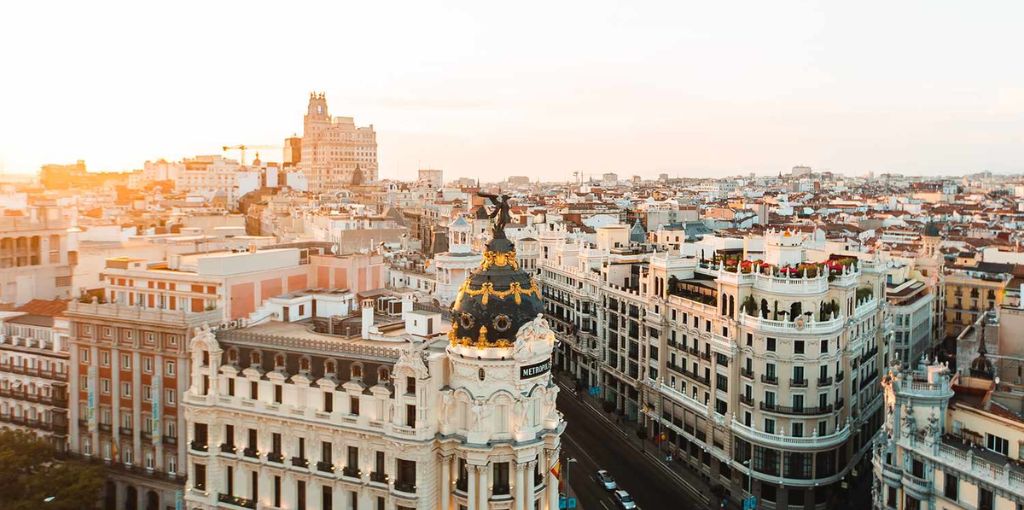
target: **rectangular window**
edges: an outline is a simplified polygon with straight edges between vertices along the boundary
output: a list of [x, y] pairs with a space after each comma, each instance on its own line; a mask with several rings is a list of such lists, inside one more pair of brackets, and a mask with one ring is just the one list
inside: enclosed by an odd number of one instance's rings
[[110, 380], [105, 378], [104, 378], [100, 380], [101, 384], [101, 392], [104, 394], [110, 394]]
[[327, 485], [322, 485], [321, 504], [321, 510], [333, 510], [333, 499], [332, 488]]
[[359, 397], [351, 397], [350, 401], [351, 405], [351, 409], [350, 414], [358, 416], [360, 412], [359, 405]]
[[199, 490], [205, 490], [206, 486], [206, 465], [196, 463], [193, 467], [193, 471], [192, 474], [194, 482], [193, 483], [194, 487]]
[[122, 382], [121, 385], [121, 398], [131, 398], [131, 382]]
[[166, 375], [170, 376], [174, 376], [176, 372], [175, 362], [173, 361], [167, 361], [166, 364]]
[[300, 480], [297, 483], [297, 510], [306, 510], [306, 485], [304, 481]]
[[799, 341], [794, 341], [794, 353], [797, 354], [804, 354], [805, 348], [804, 350], [804, 345], [805, 347], [804, 341], [797, 340]]
[[274, 476], [273, 489], [273, 501], [275, 507], [281, 507], [281, 476]]
[[144, 373], [149, 374], [153, 373], [152, 372], [153, 367], [152, 364], [152, 358], [147, 357], [143, 357], [143, 369]]
[[986, 438], [987, 442], [986, 447], [990, 450], [1006, 456], [1008, 455], [1008, 440], [992, 434], [986, 433]]
[[947, 472], [945, 475], [944, 486], [944, 496], [953, 501], [958, 501], [958, 494], [959, 482], [958, 478], [951, 473]]
[[767, 351], [772, 352], [776, 351], [776, 339], [769, 336], [766, 340], [766, 347]]
[[329, 413], [333, 412], [333, 392], [329, 391], [325, 391], [323, 395], [323, 408], [324, 412]]
[[820, 343], [820, 350], [821, 354], [828, 353], [828, 340], [822, 340]]
[[175, 406], [175, 401], [176, 391], [172, 389], [167, 389], [165, 397], [165, 404], [171, 406]]
[[105, 351], [101, 351], [101, 366], [105, 367], [109, 367], [110, 363], [110, 356], [109, 352]]
[[283, 403], [283, 385], [275, 384], [274, 387], [274, 402], [278, 404]]
[[257, 381], [250, 381], [250, 399], [254, 400], [258, 400], [259, 396], [259, 386]]
[[235, 394], [235, 378], [233, 377], [228, 377], [227, 382], [227, 391], [229, 396], [234, 396]]
[[416, 405], [406, 405], [406, 427], [415, 427], [416, 415]]

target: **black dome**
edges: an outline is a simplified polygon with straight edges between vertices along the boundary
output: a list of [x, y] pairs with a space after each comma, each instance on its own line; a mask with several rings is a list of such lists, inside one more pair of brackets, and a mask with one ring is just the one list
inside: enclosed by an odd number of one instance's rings
[[512, 345], [521, 326], [534, 319], [543, 312], [543, 304], [540, 295], [540, 287], [529, 274], [519, 268], [513, 243], [501, 235], [488, 243], [480, 268], [471, 273], [461, 287], [451, 308], [453, 325], [449, 336], [453, 344], [499, 347], [508, 347]]

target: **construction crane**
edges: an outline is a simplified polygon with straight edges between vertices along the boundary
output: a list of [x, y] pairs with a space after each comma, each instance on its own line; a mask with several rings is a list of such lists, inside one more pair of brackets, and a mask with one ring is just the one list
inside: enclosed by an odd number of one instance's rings
[[242, 166], [246, 164], [246, 151], [252, 149], [256, 150], [261, 149], [278, 149], [282, 147], [279, 145], [249, 145], [239, 144], [241, 145], [223, 146], [222, 149], [225, 153], [230, 150], [236, 150], [240, 151], [240, 157]]

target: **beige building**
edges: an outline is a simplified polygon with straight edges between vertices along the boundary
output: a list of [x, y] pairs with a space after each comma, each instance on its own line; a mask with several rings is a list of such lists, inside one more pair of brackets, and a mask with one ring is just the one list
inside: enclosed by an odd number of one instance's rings
[[872, 492], [874, 508], [891, 510], [1015, 510], [1024, 506], [1024, 470], [1021, 466], [1024, 441], [1024, 420], [1020, 387], [1004, 384], [992, 379], [992, 364], [981, 355], [960, 374], [951, 373], [945, 365], [920, 363], [916, 368], [895, 367], [883, 379], [886, 412], [884, 428], [875, 443], [873, 459], [874, 482]]
[[310, 95], [307, 113], [304, 117], [304, 129], [301, 144], [301, 158], [298, 165], [306, 174], [308, 181], [308, 190], [314, 193], [342, 189], [350, 186], [378, 180], [378, 164], [376, 135], [372, 125], [364, 127], [356, 126], [353, 117], [333, 117], [329, 114], [325, 94], [314, 93]]
[[811, 261], [802, 233], [769, 231], [764, 238], [765, 259], [775, 261], [769, 265], [744, 259], [741, 252], [706, 253], [713, 263], [673, 252], [650, 253], [636, 248], [590, 248], [542, 236], [541, 276], [548, 315], [563, 342], [555, 361], [588, 387], [597, 387], [609, 407], [642, 426], [672, 457], [731, 493], [735, 501], [754, 494], [760, 508], [813, 509], [835, 504], [840, 485], [866, 453], [882, 418], [879, 374], [889, 359], [891, 323], [884, 291], [888, 265], [867, 254], [835, 256], [823, 261]]
[[55, 205], [31, 205], [25, 210], [7, 210], [0, 218], [0, 303], [19, 306], [33, 299], [66, 299], [70, 297], [72, 288], [72, 270], [77, 260], [77, 252], [70, 250], [68, 234], [69, 223], [62, 215], [61, 209]]

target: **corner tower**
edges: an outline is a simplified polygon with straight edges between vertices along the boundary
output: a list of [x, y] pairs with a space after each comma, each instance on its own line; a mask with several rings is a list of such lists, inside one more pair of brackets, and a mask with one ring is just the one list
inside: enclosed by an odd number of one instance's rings
[[560, 438], [566, 423], [556, 408], [558, 389], [551, 376], [551, 357], [556, 337], [541, 314], [543, 309], [538, 283], [518, 265], [513, 244], [505, 236], [503, 228], [507, 218], [507, 198], [491, 197], [497, 209], [491, 214], [493, 238], [488, 244], [478, 268], [472, 271], [459, 290], [451, 308], [453, 324], [449, 334], [447, 353], [452, 370], [449, 387], [442, 397], [443, 477], [447, 473], [456, 482], [447, 484], [455, 489], [446, 497], [442, 496], [441, 509], [465, 507], [481, 510], [507, 504], [510, 496], [517, 510], [554, 510], [558, 508], [558, 481], [552, 471], [560, 456]]

